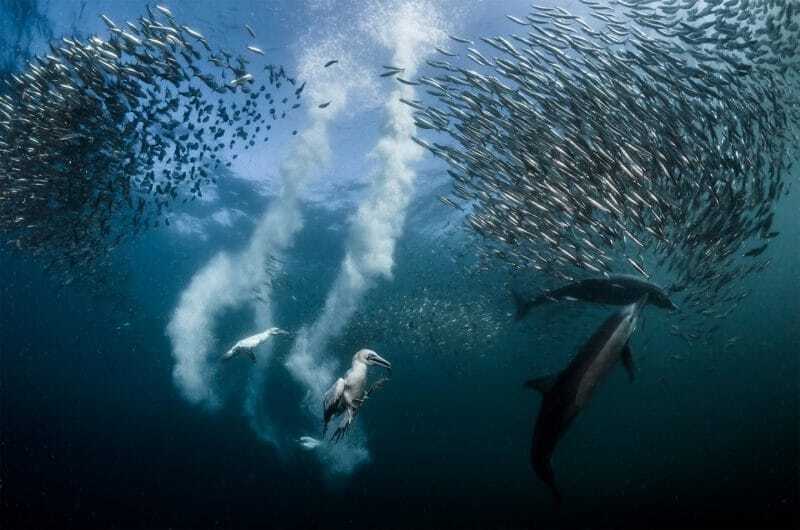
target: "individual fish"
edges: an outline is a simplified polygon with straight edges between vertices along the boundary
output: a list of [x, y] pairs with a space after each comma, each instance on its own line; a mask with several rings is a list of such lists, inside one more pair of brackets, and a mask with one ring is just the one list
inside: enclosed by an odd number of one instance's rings
[[170, 9], [165, 6], [156, 4], [158, 5], [155, 6], [156, 9], [164, 14], [168, 17], [173, 18], [173, 15]]
[[232, 80], [229, 84], [231, 86], [237, 86], [242, 84], [253, 80], [254, 79], [253, 75], [248, 73], [242, 76]]
[[459, 43], [471, 45], [473, 44], [473, 42], [467, 39], [462, 38], [451, 35], [449, 35], [449, 38], [454, 41]]
[[109, 28], [110, 29], [117, 29], [117, 27], [115, 23], [107, 16], [101, 13], [100, 17]]
[[463, 211], [463, 208], [461, 207], [457, 204], [447, 197], [441, 196], [437, 198], [445, 205], [458, 210]]
[[395, 79], [399, 82], [406, 85], [415, 86], [419, 86], [420, 84], [419, 82], [406, 80], [400, 77], [396, 77]]
[[747, 257], [754, 257], [758, 256], [764, 252], [768, 246], [768, 244], [764, 244], [762, 245], [754, 248], [748, 251], [744, 254]]
[[439, 53], [448, 57], [457, 57], [458, 55], [438, 47], [435, 47], [435, 50]]

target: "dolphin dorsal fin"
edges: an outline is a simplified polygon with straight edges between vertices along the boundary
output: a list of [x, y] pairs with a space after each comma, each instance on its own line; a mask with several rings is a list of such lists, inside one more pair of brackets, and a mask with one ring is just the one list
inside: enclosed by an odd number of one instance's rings
[[625, 368], [628, 373], [630, 381], [633, 381], [635, 377], [635, 367], [629, 342], [627, 342], [623, 348], [621, 355], [621, 359]]
[[544, 394], [550, 391], [556, 382], [557, 375], [550, 375], [544, 376], [528, 380], [523, 384], [527, 388], [532, 389]]

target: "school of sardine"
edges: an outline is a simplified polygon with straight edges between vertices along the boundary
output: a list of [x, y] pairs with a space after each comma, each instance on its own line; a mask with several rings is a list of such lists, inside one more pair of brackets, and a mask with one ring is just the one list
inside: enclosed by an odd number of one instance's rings
[[[170, 222], [166, 214], [172, 202], [193, 200], [202, 195], [205, 185], [214, 182], [221, 167], [230, 166], [233, 157], [227, 154], [237, 146], [246, 150], [268, 141], [273, 125], [299, 106], [303, 88], [279, 66], [263, 62], [254, 67], [242, 56], [214, 49], [200, 32], [178, 22], [169, 8], [158, 4], [135, 22], [119, 23], [101, 14], [109, 33], [108, 38], [93, 36], [86, 40], [65, 37], [50, 44], [48, 53], [34, 58], [23, 71], [9, 75], [0, 91], [0, 234], [5, 242], [25, 251], [49, 257], [50, 263], [70, 267], [97, 259], [129, 235]], [[261, 56], [265, 52], [251, 45], [248, 50]]]
[[464, 38], [452, 36], [452, 50], [437, 49], [438, 57], [427, 62], [428, 70], [415, 80], [431, 98], [402, 102], [414, 108], [419, 133], [414, 140], [448, 164], [453, 183], [452, 196], [439, 198], [444, 204], [467, 211], [466, 224], [484, 237], [490, 252], [520, 268], [548, 272], [555, 281], [628, 272], [661, 279], [681, 301], [679, 307], [723, 319], [746, 295], [736, 281], [770, 262], [761, 255], [778, 232], [773, 229], [775, 205], [789, 191], [792, 166], [798, 155], [800, 44], [800, 3], [763, 0], [581, 0], [584, 10], [580, 17], [562, 8], [533, 5], [527, 17], [508, 16], [517, 33], [483, 39], [483, 50]]

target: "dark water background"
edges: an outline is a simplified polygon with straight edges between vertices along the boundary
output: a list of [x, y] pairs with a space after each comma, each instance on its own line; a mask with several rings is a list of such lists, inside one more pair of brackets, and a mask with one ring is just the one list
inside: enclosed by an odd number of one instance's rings
[[[221, 248], [236, 249], [245, 244], [251, 229], [212, 231], [207, 240], [178, 239], [168, 231], [152, 232], [117, 251], [112, 264], [64, 287], [28, 257], [0, 249], [0, 528], [456, 527], [717, 528], [798, 527], [800, 487], [800, 354], [800, 203], [796, 193], [782, 202], [774, 226], [782, 235], [771, 244], [772, 267], [745, 280], [754, 293], [723, 322], [707, 344], [690, 345], [669, 333], [670, 315], [648, 307], [643, 328], [632, 340], [638, 379], [630, 384], [621, 369], [615, 370], [560, 445], [553, 462], [566, 501], [558, 511], [527, 465], [530, 437], [540, 398], [521, 387], [522, 380], [561, 368], [610, 309], [563, 305], [535, 311], [524, 323], [513, 323], [508, 284], [521, 280], [499, 266], [495, 272], [475, 272], [474, 243], [447, 222], [432, 193], [416, 200], [397, 253], [394, 282], [382, 282], [368, 295], [350, 326], [329, 347], [341, 360], [366, 345], [390, 357], [395, 367], [392, 380], [358, 417], [369, 436], [371, 461], [347, 478], [330, 480], [312, 456], [284, 445], [280, 450], [258, 440], [240, 409], [231, 406], [213, 415], [186, 403], [173, 385], [171, 347], [164, 328], [189, 277]], [[276, 281], [276, 323], [295, 330], [316, 316], [341, 261], [343, 237], [330, 237], [330, 229], [346, 222], [347, 212], [306, 208], [307, 223], [292, 250], [285, 276]], [[291, 415], [304, 395], [281, 366], [291, 342], [277, 343], [268, 382], [270, 416], [290, 432], [306, 425]], [[14, 23], [28, 29], [2, 41], [4, 70], [13, 69], [35, 32], [48, 33], [33, 2], [5, 2], [20, 14]], [[256, 219], [268, 202], [236, 179], [227, 181], [219, 199]], [[227, 314], [218, 332], [228, 340], [240, 336], [242, 315]], [[234, 366], [244, 376], [249, 365]]]
[[[238, 408], [211, 415], [183, 403], [171, 381], [172, 360], [164, 326], [187, 279], [222, 244], [238, 245], [224, 232], [201, 243], [177, 245], [169, 234], [152, 233], [123, 251], [107, 271], [109, 286], [99, 290], [79, 280], [62, 288], [28, 260], [3, 253], [0, 323], [2, 338], [2, 512], [10, 526], [135, 527], [330, 526], [465, 526], [508, 525], [610, 527], [782, 526], [796, 521], [798, 506], [798, 352], [800, 348], [800, 296], [796, 217], [786, 209], [780, 217], [783, 234], [771, 250], [775, 265], [751, 281], [754, 294], [726, 320], [710, 345], [690, 345], [666, 333], [670, 316], [650, 307], [633, 347], [638, 366], [638, 379], [631, 385], [622, 370], [615, 371], [560, 445], [553, 461], [567, 501], [558, 512], [528, 467], [529, 438], [540, 398], [520, 388], [523, 379], [561, 367], [609, 310], [598, 308], [556, 307], [516, 324], [506, 314], [513, 309], [502, 286], [507, 274], [469, 273], [468, 258], [454, 259], [449, 245], [433, 244], [425, 230], [442, 219], [430, 218], [429, 198], [420, 199], [400, 247], [394, 282], [374, 290], [332, 351], [350, 352], [367, 343], [394, 361], [393, 380], [359, 417], [370, 436], [371, 462], [346, 480], [326, 480], [310, 455], [285, 449], [282, 456], [256, 438]], [[342, 252], [338, 238], [327, 237], [328, 228], [342, 221], [342, 213], [314, 210], [295, 248], [287, 277], [277, 284], [278, 322], [292, 330], [316, 315]], [[266, 406], [280, 422], [281, 410], [295, 410], [302, 394], [276, 361], [268, 382], [270, 401]], [[449, 303], [468, 329], [437, 329], [437, 321], [415, 316], [426, 298]], [[492, 341], [476, 337], [496, 324], [500, 332]], [[274, 351], [278, 361], [289, 352], [286, 342]], [[725, 341], [735, 335], [742, 339], [724, 351]], [[390, 316], [375, 313], [380, 307], [392, 309]], [[235, 337], [236, 317], [229, 324]]]

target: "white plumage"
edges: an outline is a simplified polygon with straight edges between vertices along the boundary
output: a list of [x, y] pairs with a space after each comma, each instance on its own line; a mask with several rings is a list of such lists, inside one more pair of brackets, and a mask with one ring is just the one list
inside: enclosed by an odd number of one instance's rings
[[254, 350], [258, 346], [264, 342], [270, 337], [274, 335], [289, 334], [288, 332], [276, 327], [267, 329], [263, 332], [250, 336], [240, 340], [229, 350], [221, 357], [223, 361], [229, 360], [238, 355], [244, 353], [254, 362], [256, 361]]

